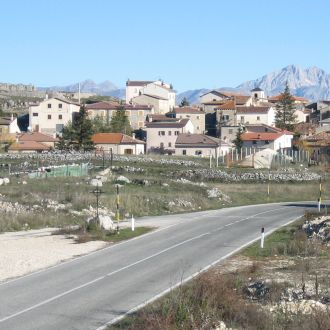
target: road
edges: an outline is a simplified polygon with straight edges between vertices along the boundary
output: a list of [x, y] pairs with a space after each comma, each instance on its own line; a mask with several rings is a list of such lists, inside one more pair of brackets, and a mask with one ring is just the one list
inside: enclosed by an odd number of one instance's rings
[[159, 229], [143, 236], [121, 243], [42, 271], [4, 283], [0, 285], [0, 329], [22, 329], [26, 330], [47, 329], [102, 329], [106, 323], [116, 320], [129, 311], [164, 293], [169, 289], [187, 280], [199, 272], [224, 259], [260, 236], [260, 229], [264, 226], [266, 234], [302, 215], [308, 205], [296, 203], [283, 203], [231, 208], [178, 215], [173, 215], [142, 219], [137, 219], [137, 224], [160, 224]]

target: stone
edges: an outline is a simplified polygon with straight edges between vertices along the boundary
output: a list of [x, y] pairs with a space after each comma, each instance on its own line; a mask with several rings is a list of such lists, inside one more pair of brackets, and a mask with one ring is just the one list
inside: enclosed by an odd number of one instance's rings
[[90, 184], [91, 185], [96, 187], [99, 186], [97, 187], [102, 187], [103, 184], [101, 183], [103, 182], [95, 178], [93, 179], [91, 179]]
[[118, 178], [117, 176], [116, 182], [126, 183], [124, 184], [129, 183], [130, 183], [130, 181], [127, 177], [123, 176], [119, 176]]
[[100, 227], [106, 230], [110, 230], [114, 229], [114, 225], [113, 221], [112, 221], [110, 216], [106, 215], [99, 215], [99, 223]]

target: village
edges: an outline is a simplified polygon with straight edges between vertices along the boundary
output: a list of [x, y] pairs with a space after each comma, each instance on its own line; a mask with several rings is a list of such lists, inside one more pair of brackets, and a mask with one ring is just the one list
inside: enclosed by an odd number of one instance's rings
[[[127, 80], [125, 100], [112, 98], [106, 101], [98, 101], [94, 94], [81, 92], [74, 93], [62, 92], [46, 92], [44, 99], [38, 102], [28, 102], [28, 112], [24, 117], [25, 125], [21, 125], [23, 115], [7, 108], [0, 118], [0, 141], [2, 150], [9, 153], [37, 153], [60, 149], [66, 125], [74, 125], [79, 116], [79, 112], [83, 107], [87, 117], [92, 123], [90, 138], [93, 143], [93, 149], [99, 152], [121, 155], [159, 154], [164, 155], [207, 157], [217, 159], [228, 155], [227, 159], [242, 161], [247, 156], [266, 149], [271, 151], [272, 155], [285, 154], [294, 159], [297, 152], [312, 163], [328, 163], [330, 155], [330, 101], [324, 100], [311, 102], [305, 98], [291, 95], [289, 88], [278, 95], [267, 96], [263, 90], [257, 87], [251, 90], [249, 96], [221, 90], [211, 90], [201, 95], [198, 104], [191, 104], [185, 99], [176, 105], [176, 92], [171, 85], [161, 80], [153, 81], [135, 81]], [[113, 125], [117, 114], [123, 114], [124, 124]], [[74, 141], [69, 141], [68, 149], [78, 149]], [[289, 97], [289, 110], [282, 108]], [[29, 86], [28, 90], [35, 90], [34, 86]], [[285, 111], [290, 111], [285, 120]]]

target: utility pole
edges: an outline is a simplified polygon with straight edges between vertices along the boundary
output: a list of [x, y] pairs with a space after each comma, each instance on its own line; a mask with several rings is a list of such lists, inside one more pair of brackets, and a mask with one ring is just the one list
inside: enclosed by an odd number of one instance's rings
[[321, 208], [322, 196], [322, 177], [320, 177], [319, 186], [319, 191], [318, 206], [318, 211], [321, 212]]
[[99, 219], [99, 196], [104, 193], [99, 187], [98, 183], [95, 189], [89, 193], [93, 193], [96, 197], [96, 217], [98, 221]]
[[116, 188], [116, 211], [117, 227], [117, 232], [119, 235], [119, 201], [120, 203], [119, 196], [119, 186], [117, 183]]

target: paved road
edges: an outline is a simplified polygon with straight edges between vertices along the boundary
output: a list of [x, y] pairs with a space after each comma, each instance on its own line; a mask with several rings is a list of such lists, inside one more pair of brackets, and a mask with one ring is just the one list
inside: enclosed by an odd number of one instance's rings
[[121, 243], [74, 260], [0, 285], [0, 329], [22, 329], [26, 330], [47, 329], [100, 329], [105, 323], [113, 321], [128, 311], [162, 293], [170, 287], [178, 284], [212, 264], [219, 261], [248, 243], [259, 237], [261, 227], [265, 227], [266, 233], [302, 215], [307, 205], [297, 203], [293, 204], [273, 204], [231, 208], [179, 215], [164, 216], [137, 220], [137, 224], [160, 223], [160, 229], [135, 239]]

